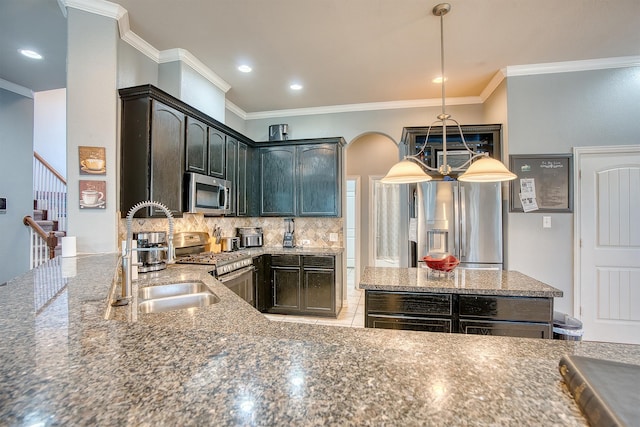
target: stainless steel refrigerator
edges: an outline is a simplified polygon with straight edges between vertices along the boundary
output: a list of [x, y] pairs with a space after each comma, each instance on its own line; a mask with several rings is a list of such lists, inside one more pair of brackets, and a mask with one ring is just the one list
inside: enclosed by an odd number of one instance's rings
[[467, 183], [455, 181], [430, 181], [417, 184], [410, 192], [413, 196], [410, 205], [409, 239], [410, 243], [410, 266], [424, 266], [422, 258], [432, 252], [447, 252], [457, 257], [460, 261], [460, 267], [468, 267], [492, 269], [503, 269], [502, 211], [501, 183]]

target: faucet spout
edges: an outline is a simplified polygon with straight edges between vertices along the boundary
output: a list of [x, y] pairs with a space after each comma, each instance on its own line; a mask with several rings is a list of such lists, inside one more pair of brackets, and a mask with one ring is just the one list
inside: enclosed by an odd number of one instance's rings
[[173, 243], [174, 226], [173, 215], [169, 209], [164, 204], [154, 201], [142, 201], [133, 206], [129, 211], [126, 217], [126, 237], [125, 250], [122, 259], [122, 286], [121, 297], [112, 304], [118, 306], [127, 305], [131, 296], [132, 252], [132, 224], [135, 213], [144, 208], [149, 207], [154, 207], [162, 210], [168, 219], [169, 225], [168, 235], [167, 264], [175, 263], [175, 251]]

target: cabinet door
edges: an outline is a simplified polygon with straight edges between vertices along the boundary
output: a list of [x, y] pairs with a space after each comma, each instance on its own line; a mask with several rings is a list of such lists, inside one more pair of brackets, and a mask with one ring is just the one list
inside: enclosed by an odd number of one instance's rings
[[230, 203], [231, 209], [230, 215], [235, 215], [237, 211], [236, 205], [237, 173], [237, 149], [238, 141], [232, 137], [226, 136], [226, 152], [225, 169], [226, 167], [225, 179], [231, 183], [230, 193], [231, 201]]
[[208, 130], [205, 124], [191, 117], [187, 117], [186, 144], [186, 171], [193, 172], [204, 174], [208, 173], [207, 172], [206, 162], [207, 158], [207, 142]]
[[268, 274], [270, 263], [269, 259], [270, 255], [266, 254], [253, 258], [254, 272], [254, 279], [256, 303], [255, 307], [262, 312], [266, 311], [271, 308], [272, 300], [271, 282], [268, 279]]
[[286, 312], [299, 311], [301, 307], [300, 290], [300, 268], [284, 267], [272, 267], [271, 273], [273, 288], [273, 302], [271, 311], [278, 312]]
[[460, 295], [459, 300], [459, 312], [460, 318], [475, 318], [481, 320], [498, 320], [553, 323], [553, 299], [541, 297], [517, 297], [482, 295]]
[[208, 134], [209, 138], [208, 142], [209, 146], [208, 155], [208, 175], [215, 176], [215, 177], [224, 178], [225, 174], [225, 147], [226, 143], [225, 134], [214, 128], [208, 127]]
[[261, 180], [260, 203], [260, 216], [295, 216], [295, 178], [296, 174], [295, 151], [296, 146], [278, 146], [280, 147], [261, 148], [259, 153], [260, 157], [260, 174]]
[[385, 329], [406, 330], [436, 332], [442, 332], [447, 333], [451, 332], [451, 320], [447, 319], [399, 316], [373, 315], [366, 315], [365, 324], [366, 328], [378, 328]]
[[523, 322], [491, 321], [484, 321], [460, 319], [459, 325], [460, 329], [459, 333], [498, 336], [520, 337], [531, 338], [542, 338], [547, 339], [552, 338], [552, 327], [548, 324]]
[[338, 146], [334, 144], [318, 144], [298, 146], [298, 178], [299, 182], [298, 191], [298, 216], [340, 216], [340, 183]]
[[246, 216], [248, 212], [247, 177], [248, 167], [248, 148], [246, 144], [238, 141], [237, 152], [237, 178], [236, 186], [237, 190], [236, 194], [237, 200], [237, 216]]
[[333, 270], [304, 268], [303, 273], [304, 311], [327, 314], [335, 314], [335, 274]]
[[[172, 213], [178, 214], [182, 212], [182, 199], [183, 195], [182, 186], [184, 158], [184, 147], [185, 115], [178, 111], [159, 102], [154, 101], [151, 135], [151, 156], [150, 163], [151, 167], [150, 180], [150, 199], [165, 204]], [[150, 207], [150, 216], [164, 216], [163, 211]], [[148, 167], [146, 164], [139, 167]], [[120, 185], [127, 186], [126, 182]]]

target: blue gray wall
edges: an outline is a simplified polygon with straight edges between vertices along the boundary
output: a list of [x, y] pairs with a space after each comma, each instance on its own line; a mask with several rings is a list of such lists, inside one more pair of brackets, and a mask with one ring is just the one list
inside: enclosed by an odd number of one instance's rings
[[33, 215], [33, 182], [32, 173], [33, 151], [33, 124], [34, 100], [0, 88], [0, 197], [7, 198], [7, 213], [0, 213], [0, 280], [0, 284], [29, 270], [30, 231], [28, 227], [22, 225], [22, 218], [27, 215]]
[[[640, 144], [640, 67], [516, 77], [508, 77], [508, 142], [510, 154], [533, 154], [572, 153], [572, 147]], [[533, 213], [509, 213], [507, 218], [508, 228], [508, 269], [518, 270], [564, 291], [565, 297], [556, 300], [556, 309], [573, 315], [573, 213], [543, 214]], [[552, 216], [552, 229], [542, 229], [542, 215]]]

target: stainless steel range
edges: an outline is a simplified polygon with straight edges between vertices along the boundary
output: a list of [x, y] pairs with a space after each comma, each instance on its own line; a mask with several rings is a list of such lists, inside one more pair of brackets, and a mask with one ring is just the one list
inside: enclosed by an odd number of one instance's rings
[[235, 252], [215, 253], [205, 251], [210, 236], [205, 232], [184, 232], [174, 234], [174, 241], [176, 257], [176, 263], [189, 264], [209, 265], [214, 268], [209, 272], [231, 290], [237, 294], [250, 304], [254, 305], [255, 299], [255, 292], [253, 280], [254, 269], [252, 256], [246, 252]]

